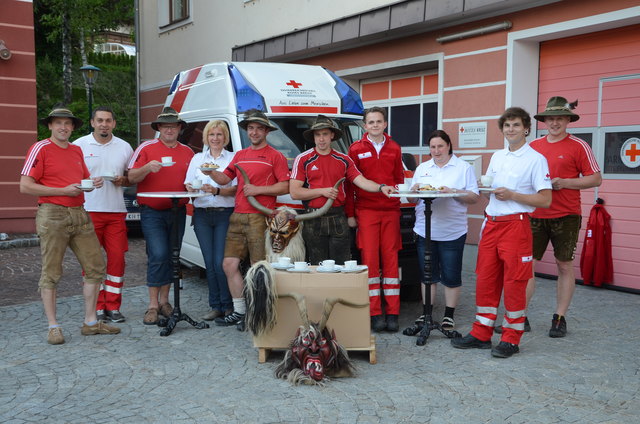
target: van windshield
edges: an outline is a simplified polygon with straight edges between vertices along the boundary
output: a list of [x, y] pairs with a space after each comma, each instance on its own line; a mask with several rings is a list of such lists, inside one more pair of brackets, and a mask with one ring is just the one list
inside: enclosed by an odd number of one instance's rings
[[[270, 117], [270, 120], [280, 129], [277, 131], [273, 131], [268, 134], [267, 139], [268, 143], [279, 151], [284, 154], [288, 163], [290, 169], [296, 156], [314, 146], [314, 142], [305, 140], [303, 133], [311, 127], [315, 121], [315, 117]], [[334, 121], [343, 132], [343, 136], [339, 139], [332, 142], [332, 146], [335, 150], [346, 153], [350, 144], [360, 139], [364, 133], [361, 119], [339, 118], [335, 118]], [[250, 143], [246, 130], [240, 129], [241, 143], [243, 148], [249, 147]]]

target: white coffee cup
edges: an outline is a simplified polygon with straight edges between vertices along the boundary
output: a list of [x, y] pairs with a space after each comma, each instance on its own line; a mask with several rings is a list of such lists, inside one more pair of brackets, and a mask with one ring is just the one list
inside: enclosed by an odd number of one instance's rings
[[93, 188], [94, 184], [92, 179], [85, 179], [81, 180], [81, 188], [86, 189], [88, 189]]
[[282, 257], [278, 258], [278, 265], [285, 267], [289, 266], [291, 263], [291, 258], [287, 257]]
[[406, 192], [410, 190], [410, 185], [408, 184], [398, 184], [398, 191], [402, 192]]
[[355, 260], [344, 261], [345, 269], [355, 269], [357, 266], [357, 261]]
[[486, 187], [490, 187], [493, 181], [493, 176], [487, 175], [482, 175], [480, 181], [481, 179], [481, 182], [482, 186]]
[[300, 261], [296, 261], [295, 263], [294, 261], [294, 269], [300, 271], [306, 270], [308, 268], [308, 264], [305, 262]]
[[165, 156], [167, 157], [162, 157], [161, 160], [163, 164], [170, 163], [172, 162], [172, 157], [170, 156]]
[[194, 189], [199, 189], [201, 188], [203, 184], [202, 180], [198, 179], [194, 179], [191, 184]]
[[321, 265], [322, 267], [327, 270], [333, 270], [335, 267], [335, 260], [326, 259], [328, 260], [322, 260]]

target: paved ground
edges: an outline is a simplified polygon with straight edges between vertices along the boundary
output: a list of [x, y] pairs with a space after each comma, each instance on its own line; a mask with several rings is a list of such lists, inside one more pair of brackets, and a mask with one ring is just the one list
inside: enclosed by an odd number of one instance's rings
[[[377, 346], [378, 365], [369, 365], [365, 354], [352, 355], [360, 371], [356, 378], [331, 380], [325, 387], [293, 387], [271, 375], [282, 354], [272, 355], [266, 364], [257, 364], [257, 354], [248, 335], [229, 328], [194, 329], [181, 322], [170, 337], [159, 337], [158, 328], [141, 325], [147, 294], [143, 284], [144, 250], [139, 240], [132, 243], [123, 312], [129, 319], [118, 336], [80, 336], [82, 300], [78, 295], [59, 298], [58, 311], [67, 341], [64, 345], [51, 346], [46, 343], [46, 324], [40, 302], [15, 298], [5, 303], [6, 281], [32, 287], [37, 279], [38, 258], [23, 248], [0, 251], [0, 275], [5, 306], [0, 306], [0, 422], [95, 423], [129, 422], [134, 423], [276, 423], [283, 422], [334, 423], [640, 423], [640, 326], [640, 296], [578, 286], [568, 321], [569, 335], [563, 339], [552, 339], [546, 336], [555, 300], [555, 282], [541, 280], [529, 314], [533, 330], [523, 338], [520, 354], [506, 360], [492, 358], [488, 350], [456, 351], [442, 335], [433, 333], [425, 347], [416, 347], [414, 338], [398, 334], [379, 334]], [[465, 264], [465, 287], [456, 318], [460, 332], [467, 333], [473, 319], [473, 260], [475, 253], [470, 247]], [[181, 293], [183, 310], [196, 319], [206, 311], [206, 284], [191, 272]], [[405, 302], [402, 306], [401, 324], [405, 328], [419, 312], [419, 304]], [[67, 272], [68, 285], [79, 294], [75, 274]], [[435, 315], [440, 318], [443, 308], [436, 308]]]

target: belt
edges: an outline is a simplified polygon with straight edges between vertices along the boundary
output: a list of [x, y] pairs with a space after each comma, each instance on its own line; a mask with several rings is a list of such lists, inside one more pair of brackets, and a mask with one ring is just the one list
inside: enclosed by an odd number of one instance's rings
[[528, 213], [523, 213], [507, 215], [499, 216], [493, 216], [487, 215], [485, 212], [485, 217], [486, 217], [488, 221], [499, 222], [522, 220], [528, 219], [529, 217]]
[[[344, 207], [342, 206], [339, 206], [335, 207], [330, 207], [326, 214], [328, 215], [331, 214], [335, 214], [344, 213]], [[309, 212], [315, 211], [321, 208], [307, 208], [306, 211]]]
[[213, 211], [227, 211], [232, 210], [235, 208], [233, 207], [198, 207], [194, 209], [196, 209], [203, 210], [208, 212]]

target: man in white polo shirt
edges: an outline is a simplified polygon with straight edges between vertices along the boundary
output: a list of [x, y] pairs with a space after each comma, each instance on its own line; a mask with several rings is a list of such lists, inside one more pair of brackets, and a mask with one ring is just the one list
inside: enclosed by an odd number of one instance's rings
[[73, 143], [82, 149], [86, 165], [92, 177], [102, 177], [105, 181], [102, 189], [86, 193], [84, 207], [89, 212], [98, 238], [106, 253], [107, 259], [107, 274], [99, 293], [96, 307], [98, 320], [109, 320], [113, 322], [123, 322], [125, 318], [120, 311], [124, 281], [125, 253], [128, 249], [127, 231], [125, 222], [126, 212], [122, 187], [129, 185], [125, 172], [133, 151], [129, 143], [113, 135], [112, 132], [116, 125], [115, 115], [110, 108], [102, 106], [93, 110], [91, 122], [94, 132], [78, 139]]
[[528, 280], [532, 274], [532, 234], [528, 215], [536, 208], [548, 208], [551, 203], [551, 182], [546, 159], [525, 143], [531, 124], [531, 117], [524, 109], [513, 107], [507, 109], [497, 121], [509, 146], [493, 154], [486, 174], [494, 178], [491, 187], [495, 188], [485, 211], [485, 219], [478, 248], [476, 294], [476, 318], [471, 331], [467, 336], [450, 340], [453, 346], [462, 349], [476, 348], [491, 349], [491, 342], [501, 296], [503, 290], [505, 311], [501, 341], [491, 352], [494, 357], [507, 358], [519, 352], [519, 343], [524, 330], [526, 303], [526, 288]]

